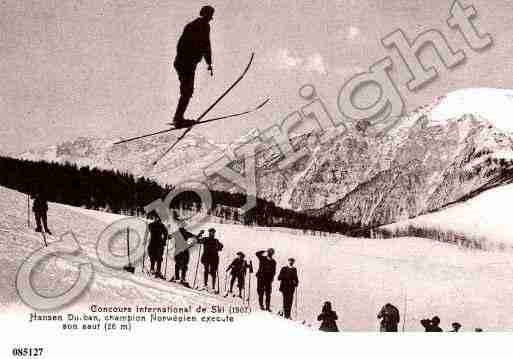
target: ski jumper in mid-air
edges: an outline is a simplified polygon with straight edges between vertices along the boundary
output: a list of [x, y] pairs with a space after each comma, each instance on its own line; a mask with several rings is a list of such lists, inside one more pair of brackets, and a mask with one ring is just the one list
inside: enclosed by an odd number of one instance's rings
[[184, 115], [194, 91], [195, 71], [199, 62], [204, 58], [208, 66], [209, 71], [213, 76], [211, 47], [210, 40], [210, 26], [209, 22], [213, 19], [214, 8], [210, 6], [203, 6], [200, 11], [200, 17], [189, 23], [185, 27], [177, 45], [177, 53], [174, 61], [174, 65], [180, 82], [180, 96], [173, 121], [174, 126], [178, 128], [192, 126], [196, 121], [185, 119]]

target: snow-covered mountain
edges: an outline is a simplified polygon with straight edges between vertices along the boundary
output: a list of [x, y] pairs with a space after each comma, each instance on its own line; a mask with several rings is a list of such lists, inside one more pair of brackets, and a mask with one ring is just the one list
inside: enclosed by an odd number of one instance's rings
[[[257, 156], [257, 196], [281, 206], [350, 223], [371, 226], [390, 223], [438, 209], [460, 199], [470, 197], [491, 186], [498, 185], [507, 180], [510, 167], [513, 163], [513, 137], [509, 130], [513, 128], [510, 120], [513, 115], [513, 91], [492, 89], [466, 89], [453, 92], [402, 117], [391, 130], [382, 135], [375, 127], [356, 126], [328, 143], [312, 145], [314, 133], [295, 136], [291, 142], [297, 148], [310, 148], [309, 154], [286, 170], [279, 170], [278, 164], [282, 157], [276, 146], [270, 145]], [[203, 168], [222, 156], [224, 148], [230, 153], [235, 145], [218, 146], [197, 135], [190, 135], [156, 167], [152, 168], [151, 163], [177, 135], [171, 133], [114, 147], [109, 140], [82, 139], [47, 149], [22, 154], [22, 158], [66, 161], [121, 170], [153, 178], [162, 183], [176, 183], [182, 180], [203, 177]], [[217, 175], [208, 179], [213, 188], [236, 192], [242, 189]], [[241, 168], [241, 161], [234, 163], [235, 168]]]
[[[513, 116], [513, 91], [480, 89], [470, 89], [452, 93], [414, 111], [401, 118], [393, 128], [383, 136], [372, 127], [366, 130], [351, 129], [329, 143], [312, 147], [310, 153], [288, 170], [280, 171], [275, 169], [280, 157], [272, 148], [260, 155], [260, 169], [258, 179], [258, 196], [285, 207], [301, 210], [349, 223], [370, 226], [395, 222], [441, 208], [448, 204], [473, 195], [491, 186], [507, 182], [513, 157], [513, 138], [504, 119]], [[292, 142], [297, 148], [308, 147], [314, 134], [296, 137]]]
[[42, 160], [61, 163], [73, 163], [79, 166], [87, 166], [121, 171], [153, 179], [162, 184], [175, 184], [190, 178], [195, 178], [202, 175], [202, 169], [221, 155], [224, 148], [215, 144], [204, 137], [191, 133], [178, 144], [171, 154], [164, 157], [156, 167], [152, 165], [153, 161], [163, 153], [177, 137], [177, 131], [121, 144], [114, 144], [120, 138], [110, 139], [88, 138], [82, 137], [58, 145], [33, 149], [23, 153], [17, 157], [30, 160]]

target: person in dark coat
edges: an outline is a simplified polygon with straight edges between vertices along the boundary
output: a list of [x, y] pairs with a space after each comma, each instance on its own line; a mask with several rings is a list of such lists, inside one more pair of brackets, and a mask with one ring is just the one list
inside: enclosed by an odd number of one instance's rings
[[288, 266], [282, 267], [278, 276], [278, 280], [280, 281], [280, 287], [279, 289], [283, 296], [283, 314], [286, 319], [290, 319], [291, 315], [291, 310], [294, 298], [295, 291], [297, 286], [299, 282], [297, 272], [297, 268], [293, 266], [295, 262], [294, 258], [289, 258], [288, 262]]
[[211, 47], [210, 40], [210, 26], [209, 22], [213, 19], [214, 8], [210, 6], [204, 6], [200, 11], [200, 17], [189, 23], [185, 27], [177, 45], [177, 53], [174, 62], [174, 66], [180, 82], [180, 96], [174, 117], [174, 125], [178, 128], [192, 125], [193, 121], [184, 119], [184, 115], [194, 91], [195, 72], [198, 63], [204, 58], [208, 66], [209, 71], [213, 76]]
[[213, 227], [208, 230], [209, 234], [209, 237], [200, 237], [197, 241], [203, 245], [203, 253], [201, 257], [201, 262], [204, 267], [204, 290], [208, 290], [208, 277], [210, 273], [212, 280], [212, 290], [215, 292], [219, 292], [219, 287], [216, 291], [216, 281], [218, 273], [219, 259], [219, 251], [223, 250], [223, 245], [215, 236], [216, 231]]
[[377, 316], [378, 319], [381, 319], [380, 326], [380, 332], [398, 332], [398, 326], [400, 319], [399, 311], [396, 307], [389, 303], [387, 303], [381, 309]]
[[239, 293], [237, 297], [242, 298], [242, 290], [244, 289], [245, 279], [246, 274], [248, 269], [252, 272], [252, 266], [245, 260], [245, 256], [243, 252], [237, 252], [237, 256], [226, 269], [226, 272], [230, 272], [231, 277], [229, 291], [226, 295], [227, 297], [228, 293], [233, 293], [233, 287], [236, 280]]
[[35, 195], [35, 197], [32, 208], [34, 213], [36, 223], [36, 227], [35, 232], [43, 232], [43, 230], [50, 235], [53, 233], [48, 229], [47, 218], [48, 204], [45, 196], [41, 191]]
[[327, 332], [338, 332], [339, 330], [336, 321], [338, 317], [335, 311], [332, 310], [331, 302], [326, 301], [322, 307], [322, 311], [317, 318], [321, 323], [319, 330]]
[[420, 321], [425, 330], [425, 332], [443, 332], [439, 325], [440, 323], [440, 318], [437, 316], [435, 316], [431, 319], [423, 319]]
[[[153, 217], [153, 222], [150, 223], [148, 227], [149, 227], [150, 239], [148, 247], [148, 253], [150, 260], [150, 273], [154, 274], [156, 278], [165, 279], [161, 272], [161, 268], [162, 264], [164, 249], [166, 245], [168, 236], [168, 230], [162, 222], [159, 216], [155, 214]], [[156, 271], [155, 268], [155, 263], [156, 265]]]
[[461, 328], [461, 324], [457, 322], [453, 322], [451, 325], [452, 329], [450, 332], [459, 332], [459, 331]]
[[[195, 235], [184, 228], [184, 223], [180, 223], [178, 230], [179, 234], [174, 232], [173, 236], [177, 236], [181, 235], [181, 239], [185, 240], [184, 246], [180, 248], [177, 248], [176, 243], [177, 239], [175, 237], [175, 254], [174, 258], [175, 262], [175, 270], [174, 277], [169, 281], [180, 281], [180, 285], [181, 284], [187, 287], [190, 287], [186, 279], [188, 267], [190, 256], [189, 249], [197, 243], [199, 238], [203, 235], [203, 230], [200, 231], [198, 235]], [[197, 240], [189, 244], [189, 238], [194, 238]]]
[[[257, 280], [257, 290], [259, 301], [260, 309], [262, 310], [271, 311], [270, 307], [272, 288], [272, 283], [274, 279], [276, 272], [276, 262], [273, 258], [274, 253], [274, 249], [271, 248], [266, 251], [262, 250], [255, 253], [259, 261], [259, 267], [256, 274]], [[264, 295], [265, 297], [265, 308], [264, 305]]]

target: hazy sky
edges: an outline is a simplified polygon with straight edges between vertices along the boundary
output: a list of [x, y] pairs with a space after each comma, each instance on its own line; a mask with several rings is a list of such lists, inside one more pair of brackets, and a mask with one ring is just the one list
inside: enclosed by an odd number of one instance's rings
[[[164, 123], [171, 120], [178, 97], [178, 81], [172, 65], [177, 40], [185, 24], [194, 19], [205, 2], [186, 0], [2, 0], [0, 4], [0, 100], [1, 135], [0, 153], [19, 152], [35, 146], [54, 144], [81, 136], [128, 136], [164, 128]], [[397, 54], [381, 45], [380, 39], [399, 27], [412, 39], [423, 30], [434, 28], [444, 32], [455, 49], [464, 48], [468, 62], [450, 71], [442, 69], [437, 80], [415, 93], [401, 89], [409, 109], [430, 101], [436, 96], [464, 87], [490, 87], [513, 88], [512, 44], [513, 40], [513, 0], [466, 0], [461, 3], [475, 6], [479, 14], [475, 22], [480, 31], [490, 33], [494, 39], [493, 47], [481, 53], [472, 52], [462, 40], [460, 35], [445, 24], [452, 1], [442, 0], [341, 0], [335, 1], [227, 0], [209, 2], [216, 8], [211, 33], [215, 77], [211, 79], [203, 63], [198, 68], [195, 95], [187, 113], [190, 118], [199, 113], [236, 78], [248, 60], [251, 50], [256, 52], [255, 64], [247, 78], [211, 115], [240, 111], [268, 96], [272, 102], [257, 115], [212, 124], [194, 130], [218, 142], [226, 142], [256, 127], [263, 128], [278, 122], [305, 102], [296, 93], [301, 84], [314, 83], [333, 115], [337, 116], [336, 99], [340, 88], [347, 79], [383, 57], [390, 56], [396, 66], [402, 66]]]

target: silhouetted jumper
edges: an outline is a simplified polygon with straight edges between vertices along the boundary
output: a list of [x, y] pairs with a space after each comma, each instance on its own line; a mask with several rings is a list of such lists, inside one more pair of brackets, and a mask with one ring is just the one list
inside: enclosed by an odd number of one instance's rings
[[185, 127], [190, 125], [194, 121], [184, 119], [184, 115], [194, 91], [195, 72], [198, 63], [204, 58], [208, 66], [208, 70], [213, 74], [210, 38], [210, 26], [209, 22], [213, 19], [214, 8], [210, 6], [203, 6], [200, 11], [200, 17], [191, 22], [186, 25], [177, 45], [177, 53], [174, 62], [174, 66], [177, 72], [180, 83], [180, 97], [173, 120], [175, 127]]

